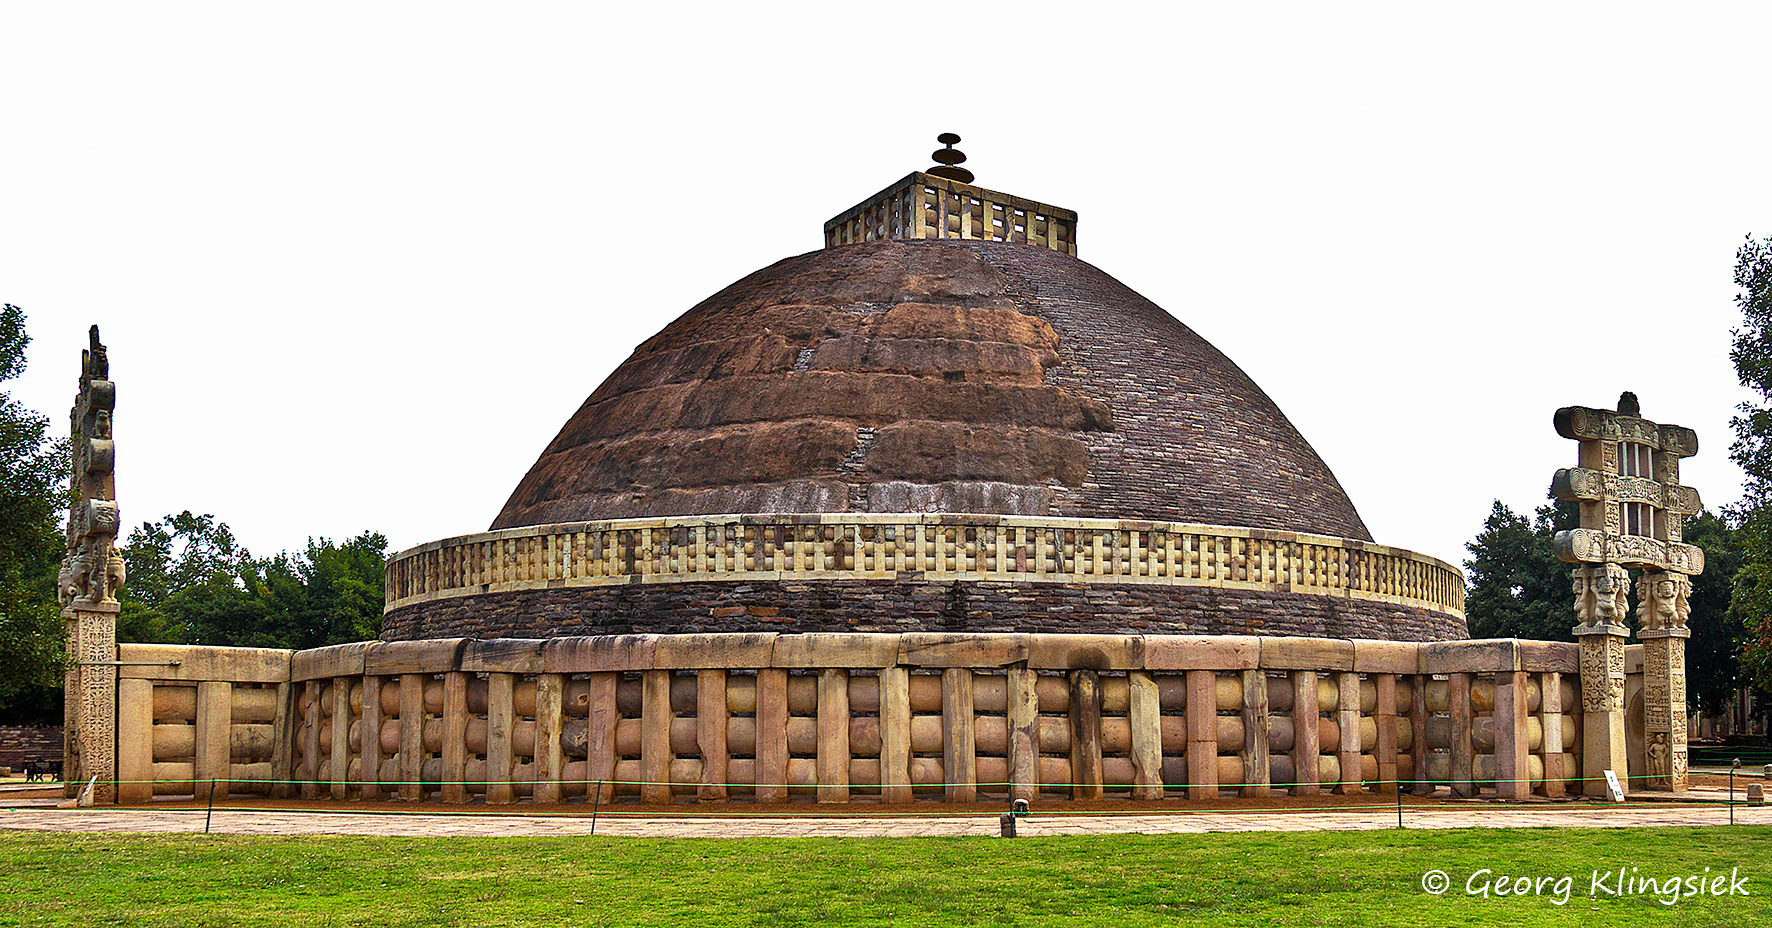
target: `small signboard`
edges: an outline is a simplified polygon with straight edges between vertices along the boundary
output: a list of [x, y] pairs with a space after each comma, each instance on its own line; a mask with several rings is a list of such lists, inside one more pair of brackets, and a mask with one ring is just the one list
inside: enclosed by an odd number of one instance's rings
[[1615, 771], [1607, 768], [1604, 773], [1611, 802], [1622, 803], [1626, 801], [1625, 794], [1619, 779]]

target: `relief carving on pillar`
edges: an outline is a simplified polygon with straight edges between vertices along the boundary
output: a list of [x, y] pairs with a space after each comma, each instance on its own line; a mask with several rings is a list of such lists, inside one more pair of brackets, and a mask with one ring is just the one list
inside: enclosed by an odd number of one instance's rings
[[1672, 755], [1669, 732], [1651, 732], [1646, 747], [1645, 772], [1647, 785], [1653, 787], [1668, 787], [1672, 779]]
[[1629, 581], [1628, 572], [1618, 565], [1608, 563], [1577, 567], [1572, 572], [1572, 588], [1575, 598], [1575, 608], [1580, 626], [1585, 627], [1622, 624], [1628, 612], [1628, 597]]
[[1579, 663], [1581, 675], [1584, 712], [1595, 713], [1622, 710], [1625, 684], [1623, 640], [1607, 634], [1582, 638], [1579, 649]]
[[112, 430], [116, 386], [109, 379], [107, 350], [100, 341], [97, 325], [89, 331], [90, 347], [83, 353], [80, 390], [71, 413], [71, 430], [74, 459], [71, 485], [75, 500], [70, 508], [66, 534], [68, 549], [58, 580], [58, 589], [64, 611], [102, 604], [114, 604], [125, 579], [124, 563], [114, 546], [121, 527], [121, 517], [115, 498], [114, 464], [115, 452]]
[[1644, 573], [1638, 584], [1638, 617], [1640, 630], [1649, 631], [1686, 628], [1690, 612], [1689, 602], [1691, 583], [1686, 575], [1670, 572]]

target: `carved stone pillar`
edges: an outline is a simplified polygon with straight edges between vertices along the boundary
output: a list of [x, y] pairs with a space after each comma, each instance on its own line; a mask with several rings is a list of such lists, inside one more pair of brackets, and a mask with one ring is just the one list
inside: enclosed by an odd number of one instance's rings
[[1603, 798], [1608, 794], [1603, 772], [1609, 769], [1622, 774], [1628, 769], [1624, 719], [1625, 648], [1630, 630], [1623, 623], [1628, 601], [1628, 572], [1616, 564], [1605, 563], [1577, 568], [1572, 572], [1577, 614], [1583, 621], [1573, 630], [1578, 641], [1583, 707], [1583, 794]]
[[108, 357], [95, 325], [90, 330], [90, 348], [83, 353], [79, 392], [70, 416], [73, 463], [70, 485], [73, 498], [66, 531], [68, 550], [58, 578], [58, 594], [66, 627], [65, 725], [63, 770], [66, 796], [75, 798], [95, 776], [94, 803], [115, 801], [117, 653], [116, 640], [117, 594], [124, 582], [124, 562], [113, 546], [122, 520], [115, 499], [113, 468], [115, 459], [111, 417], [115, 407], [115, 386], [108, 378]]
[[114, 801], [116, 722], [116, 618], [118, 606], [114, 603], [81, 603], [65, 612], [67, 657], [64, 744], [64, 796], [76, 798], [94, 776], [97, 780], [92, 800], [103, 804]]
[[1643, 642], [1643, 689], [1645, 720], [1645, 786], [1655, 790], [1685, 791], [1687, 784], [1687, 719], [1684, 652], [1686, 639], [1692, 634], [1686, 626], [1690, 581], [1686, 576], [1672, 572], [1645, 573], [1639, 581], [1639, 636]]

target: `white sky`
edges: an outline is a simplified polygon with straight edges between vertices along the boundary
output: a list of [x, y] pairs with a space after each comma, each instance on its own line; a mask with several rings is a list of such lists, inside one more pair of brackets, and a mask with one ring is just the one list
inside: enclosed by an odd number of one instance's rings
[[821, 246], [821, 222], [928, 161], [936, 132], [958, 131], [980, 185], [1078, 210], [1080, 255], [1154, 300], [1215, 343], [1260, 382], [1338, 474], [1378, 540], [1459, 563], [1495, 497], [1528, 512], [1576, 450], [1550, 428], [1559, 405], [1611, 406], [1622, 388], [1640, 393], [1645, 415], [1698, 429], [1703, 447], [1684, 474], [1713, 507], [1738, 497], [1741, 475], [1727, 460], [1731, 407], [1746, 398], [1728, 362], [1733, 253], [1746, 234], [1772, 235], [1772, 145], [1764, 94], [1772, 8], [1762, 4], [1176, 4], [1164, 11], [1104, 4], [724, 4], [702, 8], [574, 3], [357, 3], [5, 4], [0, 15], [0, 298], [25, 308], [34, 340], [27, 375], [6, 387], [63, 428], [89, 323], [100, 323], [118, 384], [119, 500], [131, 525], [184, 509], [215, 513], [260, 555], [375, 529], [399, 548], [485, 528], [558, 427], [633, 347], [695, 303], [755, 269]]

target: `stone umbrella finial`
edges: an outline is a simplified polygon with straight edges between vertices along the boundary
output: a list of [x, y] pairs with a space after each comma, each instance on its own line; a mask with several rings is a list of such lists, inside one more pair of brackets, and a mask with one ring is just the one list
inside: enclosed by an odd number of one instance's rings
[[1640, 417], [1640, 406], [1637, 396], [1632, 391], [1623, 391], [1619, 398], [1616, 409], [1619, 414], [1632, 417]]
[[955, 133], [945, 132], [938, 135], [938, 141], [946, 147], [934, 151], [931, 157], [939, 165], [928, 170], [928, 174], [970, 184], [974, 179], [973, 173], [966, 169], [958, 166], [966, 160], [966, 155], [952, 146], [961, 141], [961, 137]]

